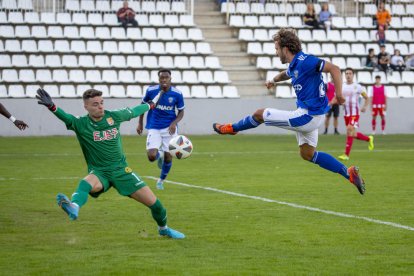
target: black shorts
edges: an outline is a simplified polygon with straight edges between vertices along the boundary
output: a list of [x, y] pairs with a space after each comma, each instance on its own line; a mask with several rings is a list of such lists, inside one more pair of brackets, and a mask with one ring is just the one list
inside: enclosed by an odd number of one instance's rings
[[332, 115], [333, 112], [333, 116], [336, 118], [339, 117], [339, 105], [337, 104], [333, 104], [330, 109], [326, 115], [327, 117], [331, 117]]

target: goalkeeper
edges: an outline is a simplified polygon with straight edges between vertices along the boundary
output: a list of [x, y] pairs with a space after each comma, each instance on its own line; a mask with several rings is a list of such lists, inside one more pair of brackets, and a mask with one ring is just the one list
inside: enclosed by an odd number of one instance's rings
[[88, 114], [79, 118], [67, 113], [55, 105], [47, 92], [38, 88], [36, 97], [39, 104], [44, 105], [66, 124], [67, 129], [75, 131], [88, 167], [88, 175], [81, 180], [77, 189], [73, 194], [71, 201], [66, 195], [59, 193], [57, 197], [57, 203], [67, 214], [70, 220], [77, 220], [79, 209], [87, 202], [88, 196], [97, 197], [108, 190], [113, 186], [121, 195], [130, 197], [150, 208], [152, 216], [158, 225], [159, 235], [181, 240], [186, 235], [167, 227], [167, 219], [166, 210], [151, 190], [138, 175], [136, 175], [128, 165], [123, 151], [119, 127], [121, 123], [139, 116], [155, 106], [152, 102], [125, 109], [109, 111], [104, 109], [104, 103], [101, 91], [93, 89], [86, 90], [83, 95], [84, 106]]

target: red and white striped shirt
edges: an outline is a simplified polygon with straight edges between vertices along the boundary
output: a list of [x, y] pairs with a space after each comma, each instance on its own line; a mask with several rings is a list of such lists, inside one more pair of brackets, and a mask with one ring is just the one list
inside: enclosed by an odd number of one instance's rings
[[358, 83], [354, 83], [350, 84], [344, 83], [342, 88], [343, 96], [345, 100], [344, 106], [345, 116], [355, 116], [360, 114], [359, 99], [362, 93], [365, 92], [364, 88], [359, 84]]

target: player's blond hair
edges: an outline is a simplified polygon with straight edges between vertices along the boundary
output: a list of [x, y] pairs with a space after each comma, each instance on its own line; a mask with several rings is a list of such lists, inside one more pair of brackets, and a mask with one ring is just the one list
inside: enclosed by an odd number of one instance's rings
[[301, 43], [301, 42], [294, 29], [290, 28], [282, 28], [272, 37], [275, 42], [277, 42], [280, 48], [287, 47], [292, 54], [296, 54], [302, 50]]

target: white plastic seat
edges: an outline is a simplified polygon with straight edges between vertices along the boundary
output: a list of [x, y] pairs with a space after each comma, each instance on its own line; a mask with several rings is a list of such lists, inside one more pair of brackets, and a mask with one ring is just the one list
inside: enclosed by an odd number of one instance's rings
[[135, 18], [137, 21], [139, 26], [150, 26], [149, 19], [148, 20], [148, 15], [146, 14], [137, 14], [135, 17]]
[[10, 85], [9, 88], [9, 96], [13, 98], [21, 98], [26, 97], [24, 87], [23, 89], [23, 85]]
[[[103, 21], [102, 16], [100, 13], [89, 13], [88, 16], [88, 25], [92, 25], [97, 26], [103, 25]], [[108, 1], [97, 1], [97, 6], [98, 4], [99, 3], [105, 3]]]
[[140, 56], [136, 56], [128, 55], [127, 58], [127, 67], [134, 68], [140, 68], [142, 67], [142, 63], [141, 58]]
[[168, 13], [171, 9], [170, 3], [169, 2], [159, 1], [156, 4], [156, 10], [157, 12]]
[[399, 33], [399, 37], [401, 41], [407, 42], [411, 42], [413, 41], [412, 32], [411, 30], [400, 30]]
[[79, 70], [75, 69], [76, 70], [69, 70], [69, 79], [71, 82], [78, 83], [82, 83], [86, 82], [85, 77], [84, 71], [83, 70]]
[[158, 14], [150, 14], [149, 17], [149, 25], [158, 27], [163, 26], [164, 26], [164, 20], [162, 15]]
[[19, 79], [17, 70], [11, 69], [3, 69], [2, 72], [2, 80], [5, 82], [19, 82]]
[[39, 40], [38, 43], [38, 48], [39, 52], [52, 52], [54, 51], [53, 42], [50, 40]]
[[62, 83], [63, 82], [67, 82], [69, 81], [68, 74], [66, 70], [58, 69], [54, 70], [53, 71], [53, 80], [54, 82], [58, 82]]
[[403, 81], [403, 82], [411, 84], [414, 84], [414, 72], [412, 71], [403, 71], [401, 77]]
[[240, 2], [236, 3], [236, 13], [245, 14], [249, 14], [250, 12], [250, 7], [248, 3], [247, 3]]
[[276, 94], [275, 94], [277, 98], [292, 98], [292, 89], [288, 86], [282, 85], [284, 86], [277, 86], [276, 89]]
[[414, 18], [412, 17], [403, 17], [402, 20], [402, 27], [407, 28], [414, 28]]
[[229, 25], [233, 27], [244, 27], [244, 20], [243, 16], [237, 15], [232, 15], [230, 18]]
[[327, 40], [335, 42], [339, 42], [342, 41], [341, 35], [339, 30], [330, 30], [327, 34]]
[[201, 85], [193, 85], [191, 88], [191, 97], [196, 98], [207, 98], [207, 95], [205, 86]]
[[210, 98], [223, 98], [222, 91], [221, 87], [219, 86], [213, 85], [209, 85], [211, 86], [207, 86], [207, 97]]
[[[92, 88], [92, 85], [88, 84], [79, 84], [81, 85], [76, 85], [76, 96], [78, 97], [82, 97], [84, 92], [87, 90]], [[93, 87], [96, 89], [100, 91], [102, 91], [101, 87]], [[107, 91], [107, 88], [106, 89]]]
[[272, 16], [262, 15], [263, 16], [259, 16], [259, 25], [263, 27], [273, 27], [274, 23], [273, 22], [273, 18]]
[[126, 66], [126, 61], [124, 56], [122, 55], [113, 55], [111, 58], [111, 63], [112, 67], [119, 68], [125, 68]]
[[275, 53], [275, 47], [274, 43], [267, 42], [269, 43], [263, 43], [263, 47], [262, 50], [263, 54], [270, 55], [274, 55]]
[[157, 33], [155, 28], [143, 28], [142, 31], [142, 38], [145, 40], [157, 40]]
[[398, 96], [404, 98], [409, 98], [413, 97], [413, 95], [412, 90], [410, 86], [399, 86], [398, 89]]
[[358, 72], [357, 73], [357, 82], [372, 83], [372, 76], [370, 72], [364, 71], [360, 71]]
[[[73, 68], [77, 68], [78, 66], [77, 57], [74, 55], [63, 55], [62, 58], [62, 65], [63, 63], [66, 67]], [[54, 65], [54, 63], [50, 64], [53, 65]], [[53, 62], [52, 60], [51, 62]]]
[[159, 39], [164, 41], [167, 40], [173, 40], [173, 37], [171, 28], [159, 28], [158, 31], [158, 37]]
[[[335, 44], [331, 43], [323, 43], [322, 45], [322, 49], [321, 49], [323, 54], [330, 55], [336, 55], [337, 53], [336, 49]], [[340, 53], [339, 50], [338, 53]]]
[[68, 38], [79, 38], [78, 28], [74, 26], [65, 26], [64, 29], [64, 36]]
[[[41, 67], [45, 66], [51, 68], [59, 68], [62, 66], [60, 56], [55, 54], [50, 54], [52, 55], [46, 55], [44, 61], [43, 60], [43, 56], [40, 56], [30, 55], [29, 60], [30, 65], [34, 67]], [[42, 57], [42, 59], [41, 61], [36, 57]], [[66, 63], [65, 66], [67, 66]]]
[[161, 54], [165, 53], [164, 43], [160, 42], [151, 42], [150, 45], [150, 52], [156, 54]]
[[126, 53], [130, 54], [135, 53], [134, 50], [134, 48], [132, 42], [128, 41], [120, 41], [118, 44], [118, 48], [120, 53]]
[[75, 40], [71, 41], [71, 51], [75, 53], [86, 53], [86, 46], [84, 41], [80, 40]]
[[357, 17], [346, 17], [345, 24], [346, 27], [351, 28], [359, 28], [360, 26], [359, 21]]
[[199, 83], [197, 73], [198, 72], [194, 71], [188, 70], [190, 71], [183, 71], [182, 76], [182, 80], [186, 83], [195, 84]]
[[187, 14], [184, 14], [180, 15], [180, 25], [183, 26], [192, 27], [190, 26], [195, 26], [193, 18], [193, 16]]
[[95, 55], [95, 60], [94, 65], [99, 68], [110, 68], [111, 66], [109, 58], [109, 56], [105, 55]]
[[109, 88], [109, 95], [110, 97], [119, 98], [125, 98], [127, 97], [125, 89], [126, 88], [122, 85], [110, 85]]
[[143, 41], [139, 41], [134, 43], [134, 49], [136, 53], [145, 54], [150, 53], [149, 48], [149, 46], [147, 42]]
[[101, 73], [99, 70], [86, 70], [85, 72], [86, 78], [86, 82], [90, 83], [90, 82], [94, 83], [98, 83], [102, 82]]
[[259, 41], [267, 41], [269, 40], [268, 33], [266, 29], [255, 29], [254, 32], [254, 40]]
[[165, 26], [173, 27], [177, 27], [180, 26], [179, 18], [178, 15], [170, 14], [169, 14], [165, 16], [164, 20]]
[[343, 70], [347, 67], [346, 64], [345, 58], [341, 57], [333, 57], [332, 59], [332, 63], [336, 65], [342, 70]]
[[156, 83], [160, 82], [159, 81], [158, 71], [156, 70], [152, 70], [150, 73], [150, 80], [151, 80], [150, 82], [155, 84]]
[[400, 72], [396, 71], [395, 71], [391, 74], [387, 75], [387, 81], [392, 84], [400, 84], [404, 82], [402, 81]]
[[[362, 55], [367, 55], [367, 50], [366, 52], [364, 44], [358, 43], [352, 43], [351, 46], [351, 52], [355, 55], [359, 55], [364, 56]], [[367, 48], [368, 50], [368, 47]]]
[[127, 85], [126, 90], [126, 96], [132, 98], [140, 98], [144, 95], [142, 95], [142, 91], [141, 86], [135, 85]]
[[52, 75], [50, 70], [44, 69], [38, 69], [40, 70], [36, 70], [36, 80], [40, 82], [49, 83], [53, 82], [52, 81]]
[[174, 66], [173, 57], [171, 56], [160, 56], [158, 60], [158, 62], [161, 68], [173, 68]]
[[204, 40], [204, 38], [201, 30], [197, 28], [192, 28], [188, 30], [188, 39], [190, 40], [197, 41]]
[[70, 25], [72, 24], [72, 20], [71, 15], [70, 13], [57, 13], [56, 16], [56, 22], [62, 25]]
[[8, 38], [14, 38], [17, 36], [17, 32], [15, 36], [14, 28], [13, 26], [9, 26], [5, 25], [7, 26], [0, 26], [0, 36]]
[[[95, 10], [99, 12], [109, 12], [111, 11], [110, 2], [111, 1], [96, 1], [96, 6]], [[91, 14], [92, 13], [88, 14], [91, 15]]]
[[[40, 38], [46, 38], [48, 37], [47, 33], [46, 28], [45, 26], [34, 26], [32, 27], [32, 31], [31, 33], [33, 37]], [[17, 26], [16, 28], [16, 36], [17, 34]]]
[[355, 42], [356, 38], [355, 39], [355, 34], [353, 30], [343, 30], [341, 36], [343, 41], [350, 42]]
[[279, 12], [279, 7], [277, 3], [266, 3], [265, 6], [265, 13], [270, 14], [278, 14]]
[[230, 83], [229, 77], [227, 72], [223, 71], [214, 71], [214, 78], [215, 82], [222, 83]]
[[239, 40], [248, 41], [254, 41], [255, 39], [253, 35], [253, 30], [251, 29], [240, 29], [238, 38]]
[[184, 42], [182, 43], [181, 44], [181, 52], [184, 54], [189, 54], [193, 55], [196, 54], [195, 44], [192, 42]]
[[239, 98], [239, 96], [238, 92], [237, 87], [233, 86], [224, 86], [223, 89], [223, 97], [228, 98]]
[[119, 82], [118, 77], [117, 71], [115, 70], [103, 70], [102, 73], [102, 80], [107, 83], [117, 83]]
[[138, 40], [142, 39], [141, 32], [139, 28], [128, 28], [126, 33], [127, 39]]
[[[61, 85], [59, 90], [59, 94], [61, 97], [65, 97], [70, 98], [77, 97], [77, 92], [76, 94], [75, 86], [73, 85]], [[48, 89], [47, 91], [49, 91]]]
[[8, 17], [8, 21], [11, 23], [17, 24], [22, 23], [24, 23], [23, 17], [23, 13], [21, 12], [9, 12]]
[[4, 11], [0, 11], [0, 23], [5, 23], [9, 22], [7, 20], [7, 16], [5, 12]]
[[[73, 24], [80, 25], [87, 25], [88, 23], [87, 17], [86, 13], [73, 13], [72, 16], [72, 20]], [[81, 1], [82, 3], [85, 1]]]
[[212, 71], [206, 70], [202, 70], [198, 72], [198, 80], [202, 83], [210, 84], [215, 82]]
[[180, 13], [185, 13], [187, 12], [186, 7], [184, 2], [174, 1], [171, 4], [171, 9], [173, 12]]
[[296, 28], [301, 28], [303, 25], [301, 17], [297, 16], [290, 16], [288, 19], [288, 23], [291, 27]]
[[174, 67], [180, 69], [186, 69], [190, 68], [189, 61], [187, 56], [175, 56], [174, 59]]
[[141, 4], [141, 10], [145, 12], [154, 12], [156, 11], [155, 0], [154, 2], [148, 1], [142, 1]]
[[298, 32], [298, 37], [300, 37], [301, 41], [303, 41], [308, 42], [313, 40], [312, 35], [310, 30], [304, 29], [299, 29]]
[[349, 57], [348, 56], [346, 64], [348, 68], [349, 67], [350, 67], [354, 69], [358, 69], [357, 70], [362, 68], [361, 63], [361, 62], [360, 58], [354, 57]]
[[101, 39], [111, 39], [110, 30], [108, 27], [96, 27], [95, 30], [95, 34], [96, 38]]
[[[26, 97], [35, 98], [35, 97], [37, 94], [36, 92], [39, 87], [39, 85], [26, 85], [25, 88], [25, 95]], [[52, 93], [47, 92], [50, 94]], [[48, 91], [50, 90], [45, 90]]]
[[403, 38], [399, 39], [397, 31], [393, 30], [387, 30], [385, 31], [386, 37], [386, 38], [388, 41], [395, 42], [399, 42], [400, 40], [403, 41]]
[[145, 70], [138, 70], [136, 71], [135, 72], [135, 79], [137, 82], [144, 83], [149, 83], [151, 81], [149, 71]]
[[92, 55], [80, 55], [78, 58], [78, 66], [81, 67], [87, 68], [89, 67], [93, 67], [94, 63], [94, 59]]
[[306, 4], [302, 3], [295, 3], [293, 6], [293, 13], [295, 14], [299, 14], [301, 15], [305, 13], [306, 11]]
[[197, 42], [196, 49], [197, 53], [204, 54], [212, 54], [212, 51], [209, 43], [207, 42]]
[[373, 21], [372, 17], [361, 17], [360, 20], [360, 27], [364, 28], [368, 28], [369, 29], [374, 27], [373, 22]]
[[16, 10], [17, 8], [17, 1], [15, 0], [11, 0], [7, 1], [1, 1], [4, 3], [0, 3], [2, 8], [6, 10]]
[[355, 40], [358, 41], [363, 42], [367, 42], [371, 41], [369, 33], [367, 30], [356, 30], [355, 35]]
[[327, 38], [325, 30], [313, 30], [312, 35], [314, 41], [318, 41], [323, 42], [327, 40]]
[[274, 19], [274, 25], [277, 27], [288, 27], [288, 22], [286, 17], [284, 16], [275, 16]]
[[118, 49], [117, 42], [113, 41], [104, 41], [103, 44], [103, 52], [110, 53], [118, 53]]
[[171, 54], [180, 54], [181, 52], [180, 48], [180, 44], [177, 42], [166, 42], [165, 47], [165, 49], [166, 53]]
[[55, 24], [56, 22], [56, 18], [55, 13], [51, 12], [41, 12], [40, 15], [40, 20], [42, 23], [49, 24]]
[[[96, 11], [96, 10], [95, 6], [94, 1], [90, 0], [84, 0], [80, 1], [80, 8], [81, 10], [91, 12]], [[99, 2], [101, 1], [96, 1]]]
[[251, 3], [250, 8], [250, 12], [253, 14], [263, 14], [264, 12], [264, 4], [260, 3]]
[[181, 91], [182, 94], [184, 98], [190, 98], [191, 96], [191, 94], [189, 86], [185, 85], [179, 85], [175, 87], [180, 91]]
[[341, 54], [342, 55], [352, 55], [351, 50], [350, 44], [346, 43], [338, 43], [337, 46], [337, 52]]
[[61, 26], [49, 26], [48, 29], [48, 36], [52, 38], [62, 38], [64, 37], [63, 32], [63, 30]]
[[87, 41], [86, 48], [88, 53], [93, 53], [97, 54], [102, 52], [102, 46], [100, 41], [96, 41], [97, 40], [93, 41]]
[[[120, 24], [117, 19], [116, 15], [112, 13], [107, 13], [103, 15], [103, 24], [107, 26], [116, 26]], [[114, 1], [111, 3], [115, 3], [118, 2], [119, 4], [119, 1]], [[120, 3], [122, 3], [121, 1]]]
[[266, 69], [271, 69], [272, 67], [272, 61], [270, 57], [258, 57], [256, 61], [256, 66], [257, 68]]
[[94, 28], [92, 27], [87, 26], [87, 27], [82, 26], [81, 28], [80, 26], [80, 32], [79, 30], [80, 36], [81, 38], [90, 39], [95, 39], [95, 37]]
[[35, 75], [33, 70], [29, 69], [21, 69], [23, 70], [19, 70], [19, 80], [23, 82], [35, 82], [36, 80]]
[[28, 67], [27, 59], [25, 55], [13, 55], [11, 60], [13, 65], [13, 66], [18, 67]]
[[258, 18], [257, 16], [245, 16], [244, 21], [244, 26], [249, 27], [259, 27], [259, 23]]
[[[20, 26], [18, 24], [15, 28], [15, 36], [21, 38], [30, 38], [32, 36], [30, 30], [28, 26]], [[2, 31], [0, 28], [0, 32]]]
[[120, 27], [115, 27], [111, 28], [111, 37], [115, 39], [126, 39], [126, 33], [124, 28]]
[[172, 81], [175, 83], [183, 83], [183, 81], [182, 76], [180, 71], [174, 70], [173, 72], [172, 70], [171, 77]]
[[[39, 13], [35, 12], [26, 12], [24, 15], [24, 21], [31, 24], [36, 24], [40, 23]], [[30, 1], [24, 1], [30, 3], [32, 2]]]
[[309, 53], [317, 56], [322, 55], [322, 52], [321, 47], [319, 43], [308, 43], [307, 45], [307, 49]]
[[333, 17], [332, 20], [332, 26], [338, 28], [346, 28], [345, 21], [343, 17]]
[[36, 41], [32, 40], [22, 40], [22, 43], [21, 48], [23, 52], [37, 52], [38, 50], [37, 46]]
[[218, 57], [211, 56], [207, 56], [205, 59], [205, 67], [207, 68], [216, 69], [220, 69], [221, 67], [220, 62]]
[[158, 68], [158, 61], [156, 57], [154, 56], [143, 56], [142, 63], [143, 63], [143, 67], [148, 68]]
[[12, 57], [11, 59], [10, 55], [6, 54], [0, 54], [0, 63], [2, 67], [11, 67], [16, 66], [13, 61], [13, 65], [12, 63]]
[[247, 53], [250, 54], [259, 55], [263, 53], [262, 48], [262, 47], [261, 43], [253, 42], [249, 42], [247, 48]]
[[133, 71], [127, 70], [122, 70], [118, 71], [119, 76], [118, 76], [121, 81], [122, 79], [122, 83], [135, 83], [134, 76], [134, 75]]
[[187, 40], [188, 38], [186, 29], [182, 28], [174, 28], [173, 31], [173, 38], [176, 40]]
[[102, 97], [106, 98], [110, 97], [109, 90], [108, 86], [106, 85], [100, 84], [102, 85], [94, 85], [93, 88], [102, 92]]
[[398, 43], [394, 44], [394, 49], [396, 49], [400, 51], [401, 55], [406, 56], [404, 55], [409, 55], [409, 49], [407, 44], [403, 43]]
[[227, 13], [227, 12], [231, 13], [235, 13], [235, 4], [231, 2], [222, 2], [221, 5], [220, 9], [221, 13]]
[[65, 6], [65, 10], [72, 11], [79, 11], [80, 9], [79, 1], [77, 0], [67, 0]]

